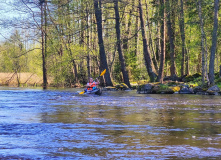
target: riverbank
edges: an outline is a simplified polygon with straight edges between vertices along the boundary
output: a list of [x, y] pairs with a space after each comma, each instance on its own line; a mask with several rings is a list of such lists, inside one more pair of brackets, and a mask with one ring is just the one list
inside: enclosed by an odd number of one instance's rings
[[[42, 76], [40, 76], [34, 73], [25, 72], [23, 73], [0, 73], [0, 85], [15, 86], [41, 86], [42, 82]], [[51, 82], [50, 80], [49, 82]]]

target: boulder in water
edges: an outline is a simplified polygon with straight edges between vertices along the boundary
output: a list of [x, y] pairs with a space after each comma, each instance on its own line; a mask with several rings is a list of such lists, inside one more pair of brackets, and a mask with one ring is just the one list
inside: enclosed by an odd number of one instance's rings
[[215, 85], [211, 87], [206, 91], [209, 95], [219, 95], [220, 90], [218, 86], [217, 85]]
[[152, 93], [152, 89], [154, 88], [154, 85], [149, 83], [150, 84], [147, 84], [139, 86], [137, 92], [140, 93], [148, 94]]
[[184, 86], [184, 88], [183, 86], [179, 92], [181, 94], [193, 94], [194, 93], [192, 88], [190, 88], [186, 86]]

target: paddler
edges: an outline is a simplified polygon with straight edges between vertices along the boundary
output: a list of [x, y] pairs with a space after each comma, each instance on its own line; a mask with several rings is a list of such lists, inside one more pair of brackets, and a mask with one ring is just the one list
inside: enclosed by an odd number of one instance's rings
[[100, 83], [97, 77], [95, 82], [91, 76], [89, 79], [89, 81], [86, 86], [88, 88], [85, 90], [89, 91], [93, 91], [92, 90], [96, 89], [97, 85], [101, 84]]

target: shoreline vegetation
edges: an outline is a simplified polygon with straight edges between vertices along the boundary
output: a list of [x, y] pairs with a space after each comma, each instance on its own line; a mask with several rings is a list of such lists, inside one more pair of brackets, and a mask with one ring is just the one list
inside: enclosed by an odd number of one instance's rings
[[[153, 83], [150, 82], [146, 80], [135, 82], [130, 82], [131, 86], [130, 88], [124, 83], [117, 83], [113, 86], [109, 86], [103, 87], [101, 88], [105, 91], [130, 90], [132, 89], [137, 91], [138, 94], [172, 94], [176, 93], [183, 94], [190, 94], [213, 95], [221, 95], [220, 86], [221, 79], [219, 74], [217, 73], [216, 72], [215, 80], [216, 84], [213, 86], [204, 85], [204, 87], [201, 83], [201, 74], [197, 74], [186, 76], [182, 78], [176, 77], [164, 77], [164, 83], [157, 82]], [[27, 72], [17, 73], [9, 73], [11, 72], [6, 73], [0, 72], [0, 86], [19, 87], [39, 87], [43, 85], [43, 76], [40, 76], [34, 73]], [[68, 88], [84, 88], [83, 84], [82, 84], [78, 86], [74, 85], [65, 86], [61, 86], [59, 87]], [[56, 87], [56, 86], [53, 81], [53, 80], [52, 76], [48, 81], [48, 87]]]

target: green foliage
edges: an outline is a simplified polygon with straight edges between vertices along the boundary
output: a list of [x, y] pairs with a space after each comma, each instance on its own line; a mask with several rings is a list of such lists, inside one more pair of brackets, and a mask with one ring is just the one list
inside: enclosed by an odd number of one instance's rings
[[[47, 34], [46, 57], [48, 77], [54, 79], [54, 85], [61, 86], [65, 86], [75, 82], [76, 77], [74, 76], [73, 69], [74, 65], [72, 60], [75, 60], [75, 64], [77, 69], [79, 82], [85, 82], [87, 79], [87, 57], [90, 53], [90, 59], [92, 75], [95, 76], [99, 74], [99, 65], [101, 65], [99, 54], [99, 46], [98, 42], [96, 20], [94, 15], [93, 0], [79, 0], [71, 1], [61, 0], [63, 1], [52, 0], [46, 11], [46, 18], [47, 22], [46, 29]], [[149, 78], [145, 64], [143, 54], [143, 41], [139, 26], [140, 21], [136, 6], [139, 3], [135, 0], [133, 5], [131, 0], [127, 4], [119, 1], [121, 40], [123, 43], [127, 39], [127, 49], [122, 44], [126, 65], [131, 81], [148, 80]], [[25, 35], [19, 31], [15, 31], [8, 40], [1, 44], [0, 49], [0, 72], [30, 72], [42, 75], [41, 34], [34, 36], [35, 41], [25, 41]], [[201, 72], [201, 34], [198, 11], [198, 4], [193, 0], [184, 1], [185, 38], [190, 74]], [[102, 3], [102, 14], [103, 36], [106, 55], [108, 61], [108, 65], [112, 67], [111, 75], [114, 81], [118, 82], [122, 82], [122, 73], [116, 46], [116, 32], [113, 6], [115, 4], [110, 1], [110, 3]], [[162, 16], [160, 11], [164, 6], [155, 0], [150, 1], [142, 1], [144, 12], [147, 39], [151, 56], [158, 50], [160, 53], [159, 39], [161, 39], [160, 34], [161, 21]], [[174, 34], [176, 70], [177, 76], [181, 75], [182, 45], [180, 29], [180, 1], [169, 1], [172, 27], [174, 30]], [[208, 58], [211, 44], [213, 25], [214, 2], [210, 0], [204, 0], [202, 3], [202, 15], [204, 23], [205, 36], [207, 49]], [[169, 65], [171, 60], [170, 55], [170, 46], [167, 32], [166, 39], [166, 64], [164, 70], [165, 76], [170, 75], [170, 69]], [[185, 77], [186, 82], [198, 85], [202, 85], [200, 73]], [[220, 45], [217, 45], [217, 66], [220, 62]], [[220, 83], [219, 75], [215, 74], [216, 83]], [[217, 37], [220, 39], [220, 29]], [[29, 13], [33, 16], [34, 11]], [[158, 58], [158, 64], [160, 64], [160, 59]], [[40, 19], [40, 17], [35, 17], [35, 19]], [[26, 38], [30, 40], [31, 36]], [[36, 46], [37, 40], [39, 42]]]
[[[50, 55], [50, 60], [53, 56], [53, 61], [49, 61], [48, 59], [48, 67], [49, 65], [48, 71], [50, 76], [54, 78], [54, 85], [57, 86], [70, 86], [70, 84], [75, 83], [74, 81], [73, 70], [73, 59], [76, 61], [83, 59], [86, 52], [84, 48], [79, 45], [75, 45], [70, 47], [69, 50], [64, 49], [63, 52], [62, 50], [63, 55], [55, 54]], [[50, 49], [53, 50], [53, 48]]]
[[215, 75], [215, 79], [219, 79], [220, 77], [219, 72], [216, 72]]
[[169, 88], [169, 86], [165, 84], [160, 84], [159, 87], [160, 90], [168, 90]]
[[118, 82], [122, 82], [122, 77], [121, 70], [121, 66], [119, 61], [117, 61], [116, 63], [115, 61], [114, 67], [114, 71], [113, 69], [114, 75], [113, 76], [114, 80]]
[[221, 82], [219, 82], [217, 83], [216, 84], [220, 89], [221, 87]]
[[[41, 51], [40, 49], [36, 49], [34, 50], [29, 52], [28, 55], [27, 64], [28, 72], [34, 73], [38, 75], [42, 75], [42, 58]], [[33, 48], [39, 48], [39, 46], [33, 46]]]
[[[0, 46], [0, 55], [1, 59], [0, 68], [0, 72], [32, 72], [30, 64], [31, 65], [32, 63], [33, 68], [38, 69], [36, 68], [40, 69], [38, 65], [36, 65], [33, 62], [29, 63], [34, 56], [35, 55], [29, 54], [28, 55], [29, 51], [24, 48], [23, 39], [18, 31], [14, 31], [16, 32], [4, 43]], [[38, 59], [41, 57], [36, 57], [35, 61], [36, 60], [40, 61], [42, 59]], [[34, 73], [36, 72], [34, 71], [33, 71]]]
[[139, 78], [141, 71], [139, 67], [138, 68], [137, 57], [134, 51], [134, 48], [130, 48], [130, 51], [125, 53], [127, 67], [130, 73], [132, 81], [133, 80], [139, 80]]

